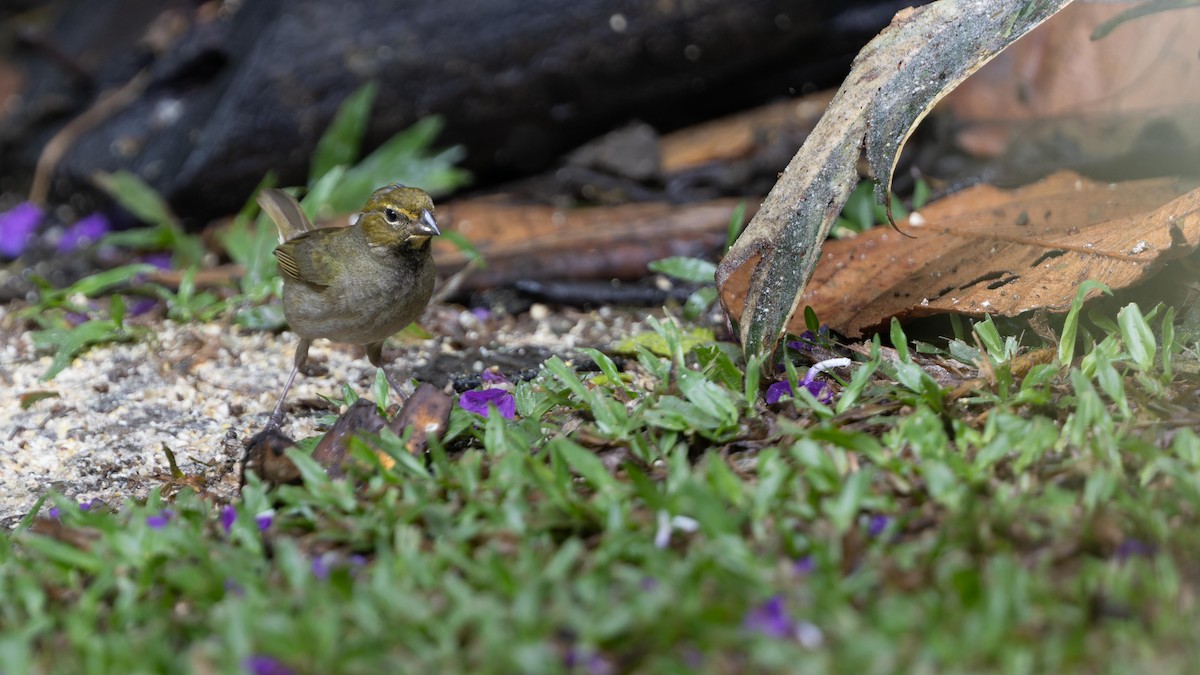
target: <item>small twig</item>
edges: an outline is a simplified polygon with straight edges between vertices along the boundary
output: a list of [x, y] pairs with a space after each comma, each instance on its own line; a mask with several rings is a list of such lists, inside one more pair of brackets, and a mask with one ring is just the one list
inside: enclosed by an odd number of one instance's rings
[[55, 169], [68, 150], [82, 134], [130, 104], [144, 91], [151, 79], [148, 69], [142, 69], [129, 82], [115, 90], [102, 94], [94, 105], [69, 122], [48, 141], [38, 159], [28, 201], [38, 204], [44, 204], [49, 192], [50, 180]]
[[185, 474], [178, 467], [174, 453], [165, 442], [162, 445], [162, 449], [168, 462], [170, 472], [173, 478], [178, 480], [185, 478]]

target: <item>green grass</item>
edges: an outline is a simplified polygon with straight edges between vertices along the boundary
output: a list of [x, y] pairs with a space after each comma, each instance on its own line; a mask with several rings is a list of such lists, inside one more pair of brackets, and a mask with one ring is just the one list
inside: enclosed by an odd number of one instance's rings
[[[973, 327], [980, 339], [910, 352], [902, 330], [892, 326], [898, 360], [885, 359], [877, 340], [872, 356], [823, 379], [837, 390], [827, 406], [809, 394], [766, 407], [756, 363], [747, 369], [730, 345], [706, 341], [670, 320], [657, 325], [655, 339], [635, 343], [637, 378], [593, 351], [600, 372], [589, 376], [554, 358], [534, 381], [515, 385], [516, 420], [454, 410], [449, 437], [423, 461], [408, 456], [394, 435], [373, 441], [398, 460], [386, 469], [364, 442], [354, 442], [350, 480], [330, 481], [313, 461], [296, 452], [306, 483], [269, 490], [251, 476], [228, 532], [219, 520], [223, 508], [178, 485], [112, 512], [86, 511], [57, 499], [57, 521], [27, 522], [0, 546], [0, 672], [263, 672], [277, 664], [299, 673], [458, 672], [1186, 672], [1195, 662], [1196, 577], [1200, 555], [1200, 441], [1187, 422], [1195, 353], [1181, 351], [1171, 329], [1173, 314], [1129, 307], [1065, 360], [1016, 371], [1017, 345], [987, 320]], [[993, 381], [956, 400], [930, 377], [928, 351], [945, 361], [985, 364]]]

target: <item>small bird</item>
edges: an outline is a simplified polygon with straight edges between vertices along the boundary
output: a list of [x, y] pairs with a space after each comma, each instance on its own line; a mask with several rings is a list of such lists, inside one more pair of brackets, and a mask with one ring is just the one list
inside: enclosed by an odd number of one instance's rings
[[348, 227], [315, 228], [293, 197], [277, 189], [262, 190], [256, 201], [277, 226], [280, 243], [274, 252], [283, 278], [284, 313], [289, 326], [299, 337], [292, 369], [266, 428], [275, 429], [282, 423], [284, 400], [299, 370], [305, 362], [312, 341], [319, 338], [365, 346], [369, 363], [383, 370], [390, 385], [403, 400], [399, 386], [382, 364], [382, 342], [416, 319], [430, 301], [436, 280], [430, 240], [440, 233], [433, 216], [434, 205], [425, 191], [396, 183], [376, 190], [368, 199], [358, 219]]

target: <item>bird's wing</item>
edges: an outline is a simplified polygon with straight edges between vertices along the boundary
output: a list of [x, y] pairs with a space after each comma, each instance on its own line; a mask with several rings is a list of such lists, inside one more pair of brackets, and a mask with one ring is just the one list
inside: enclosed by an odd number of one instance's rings
[[[295, 236], [282, 243], [273, 252], [278, 261], [280, 270], [285, 276], [321, 291], [333, 284], [337, 271], [346, 264], [344, 260], [339, 261], [335, 252], [339, 249], [337, 239], [345, 228], [318, 228]], [[315, 240], [310, 246], [309, 240]]]
[[275, 224], [277, 228], [279, 240], [281, 244], [309, 232], [317, 229], [301, 208], [300, 204], [290, 195], [278, 189], [270, 188], [259, 191], [257, 202], [263, 210]]

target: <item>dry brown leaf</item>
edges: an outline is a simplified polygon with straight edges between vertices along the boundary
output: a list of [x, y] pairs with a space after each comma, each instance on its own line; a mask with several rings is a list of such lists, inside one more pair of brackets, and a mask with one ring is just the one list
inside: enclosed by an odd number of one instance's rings
[[890, 193], [892, 175], [902, 146], [919, 122], [940, 98], [998, 53], [1072, 0], [1003, 0], [939, 0], [933, 3], [899, 11], [890, 25], [863, 48], [823, 117], [789, 164], [759, 210], [717, 268], [716, 281], [724, 299], [736, 279], [749, 279], [737, 308], [723, 302], [725, 310], [737, 327], [743, 349], [749, 354], [773, 354], [801, 300], [801, 293], [820, 259], [821, 245], [857, 180], [856, 161], [865, 153], [881, 201]]
[[[445, 433], [453, 406], [453, 399], [430, 383], [421, 383], [407, 400], [403, 408], [389, 424], [389, 428], [398, 436], [402, 436], [407, 428], [413, 429], [405, 445], [410, 454], [421, 455], [427, 450], [430, 437], [440, 438]], [[391, 467], [396, 461], [384, 452], [376, 451], [384, 467]]]
[[[472, 274], [463, 286], [467, 288], [486, 288], [519, 279], [635, 279], [645, 277], [648, 262], [673, 255], [704, 256], [718, 249], [724, 240], [730, 217], [741, 200], [727, 199], [685, 206], [662, 203], [639, 203], [610, 207], [563, 209], [550, 206], [511, 204], [493, 198], [451, 202], [438, 208], [438, 222], [456, 231], [478, 248], [487, 262], [486, 270]], [[440, 274], [447, 275], [463, 268], [468, 258], [448, 241], [435, 241], [434, 255]]]
[[[1095, 183], [1065, 171], [1023, 188], [1007, 191], [984, 185], [973, 187], [929, 205], [901, 227], [918, 236], [908, 240], [888, 228], [878, 228], [851, 239], [827, 242], [802, 303], [812, 307], [823, 324], [851, 338], [886, 324], [894, 315], [902, 320], [946, 312], [1013, 316], [1038, 308], [1065, 312], [1082, 280], [1095, 279], [1115, 289], [1135, 284], [1159, 269], [1164, 262], [1192, 253], [1200, 242], [1200, 192], [1193, 183], [1169, 178], [1113, 184]], [[806, 329], [802, 321], [793, 321], [788, 329], [796, 334]], [[726, 303], [741, 304], [741, 297], [727, 296]]]
[[1133, 19], [1100, 40], [1091, 39], [1093, 29], [1139, 3], [1074, 3], [997, 57], [945, 98], [938, 109], [954, 115], [960, 145], [970, 152], [988, 157], [1005, 153], [1015, 133], [1023, 144], [1037, 142], [1076, 145], [1091, 158], [1122, 154], [1151, 127], [1168, 125], [1194, 144], [1200, 139], [1200, 117], [1194, 113], [1200, 102], [1200, 61], [1196, 56], [1196, 37], [1200, 29], [1200, 6]]
[[808, 136], [833, 97], [834, 91], [823, 91], [795, 99], [773, 103], [667, 134], [661, 138], [662, 165], [665, 172], [670, 174], [714, 162], [736, 160], [753, 154], [757, 148], [773, 144], [794, 135]]

